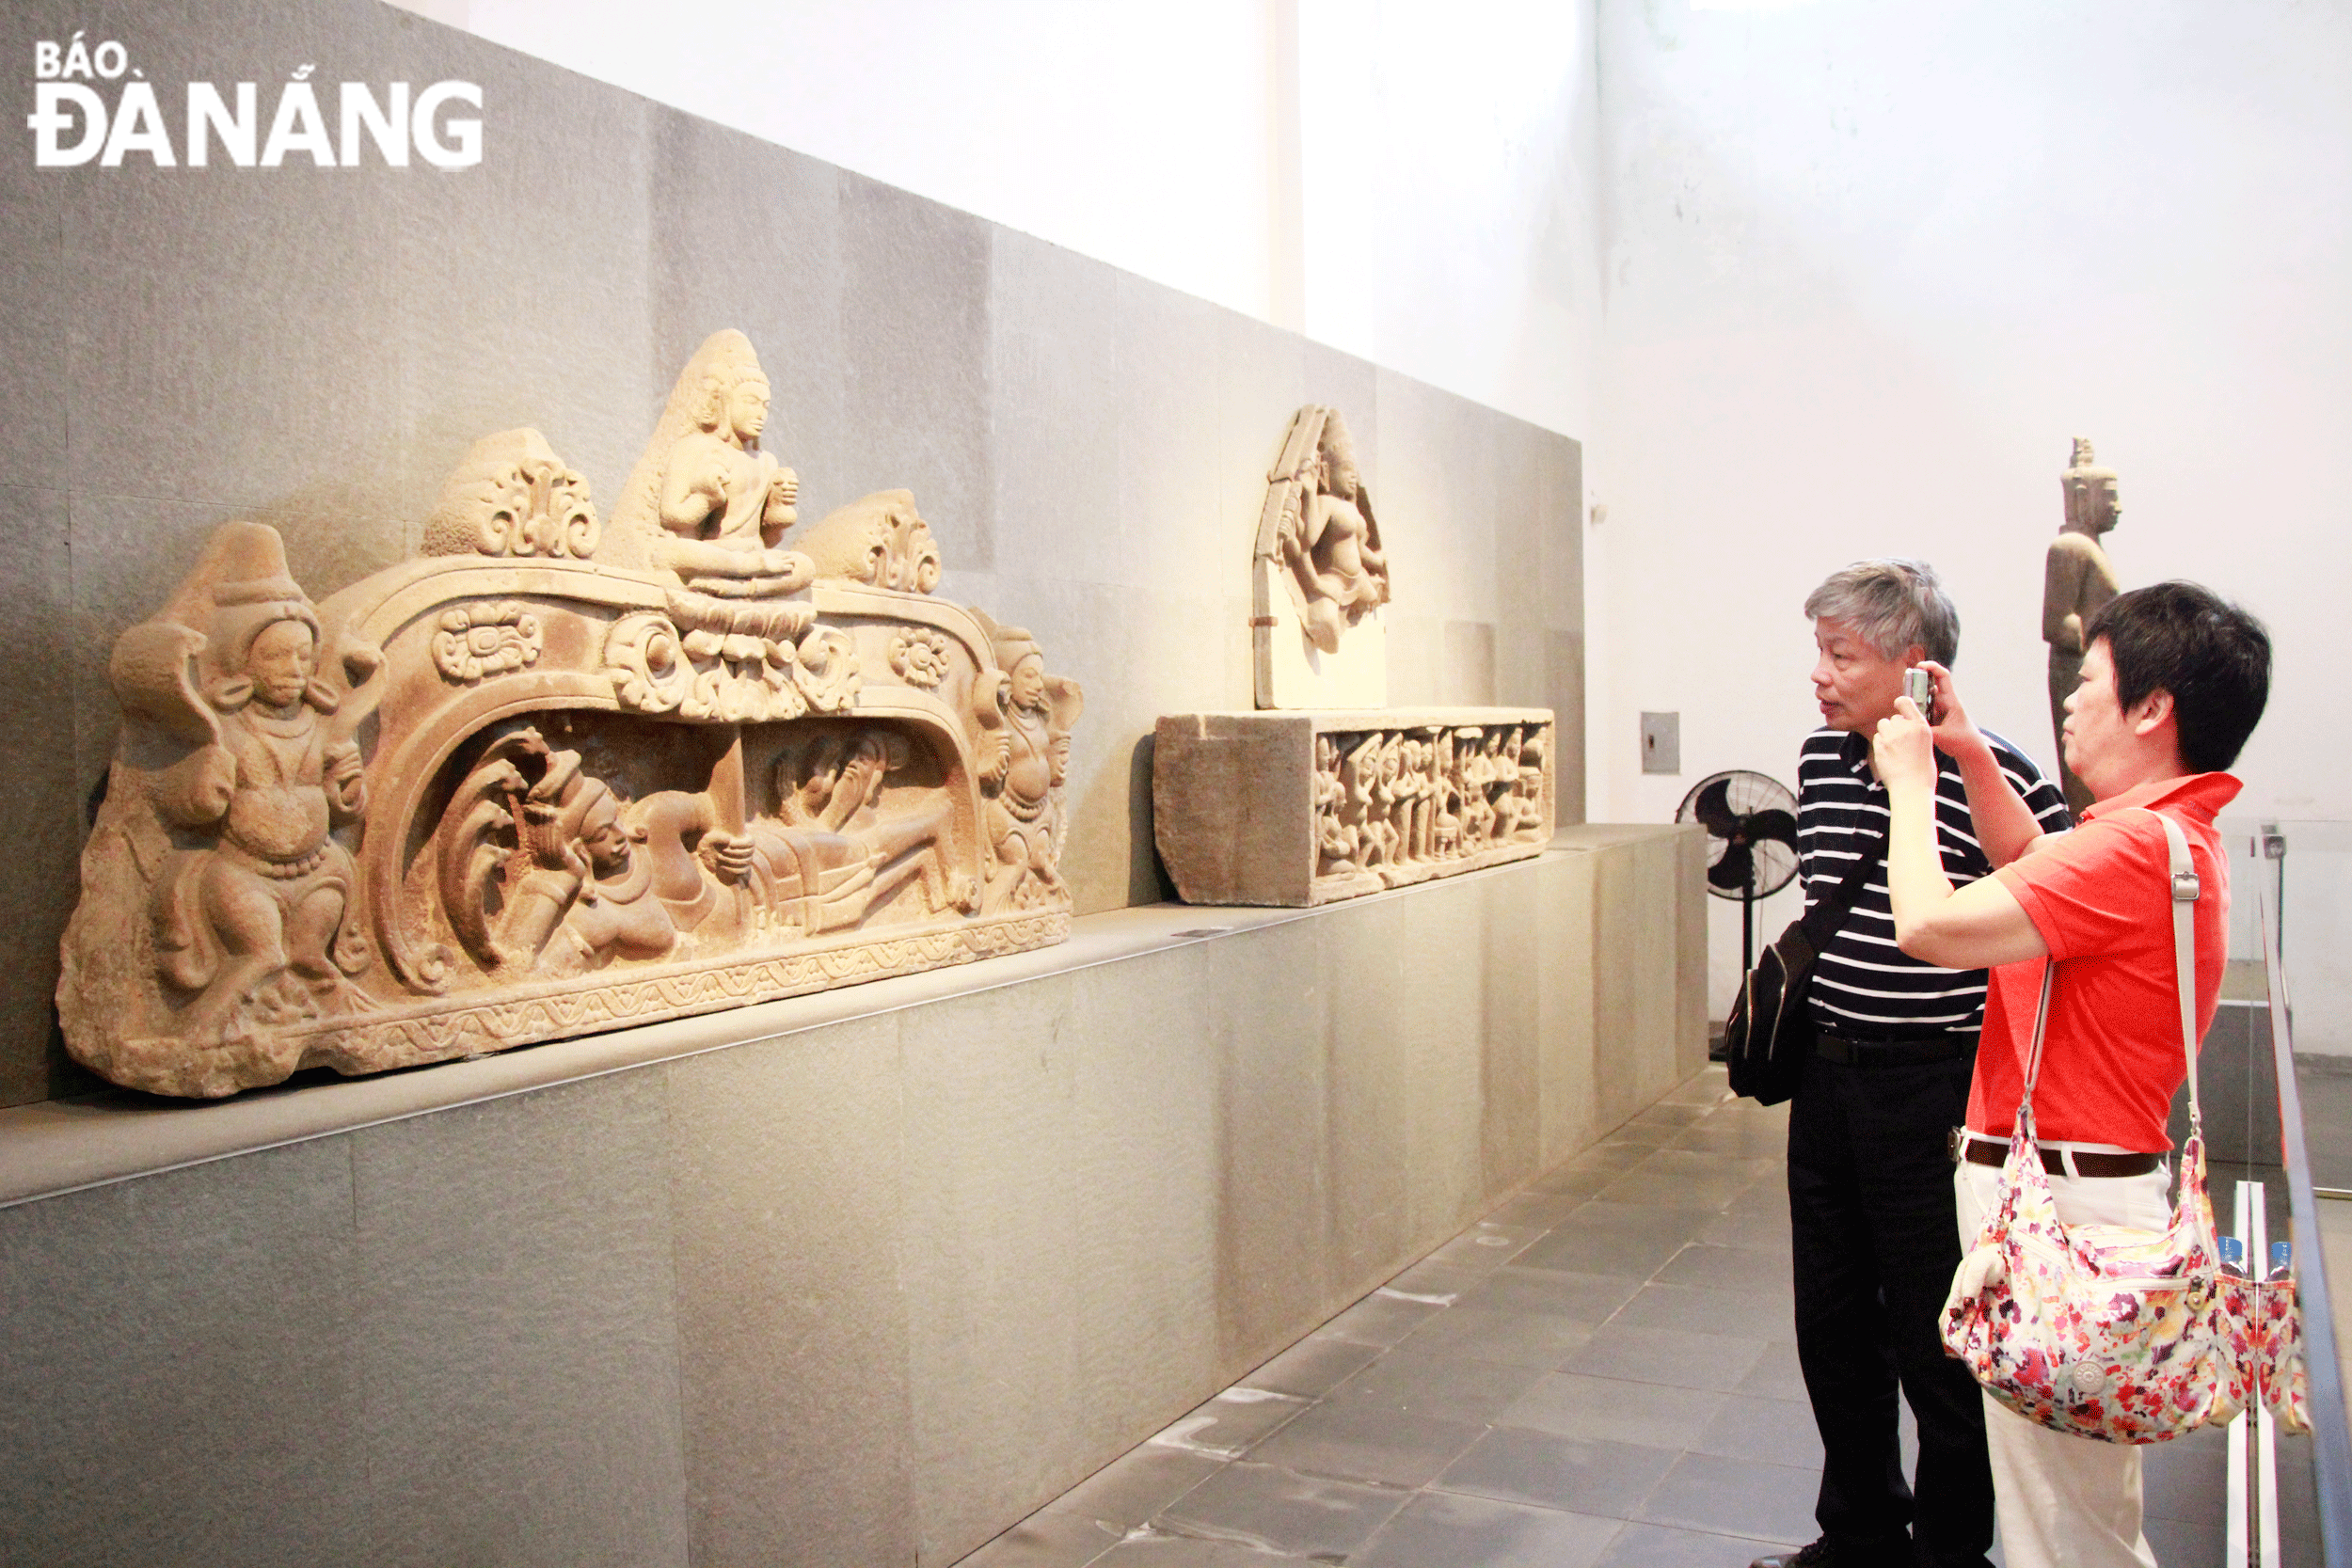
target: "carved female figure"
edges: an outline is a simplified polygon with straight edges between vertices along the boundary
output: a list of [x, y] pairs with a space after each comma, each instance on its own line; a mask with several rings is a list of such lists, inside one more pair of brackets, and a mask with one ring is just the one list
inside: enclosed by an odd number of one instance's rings
[[1434, 809], [1431, 836], [1433, 859], [1453, 859], [1460, 848], [1463, 816], [1463, 794], [1457, 774], [1454, 740], [1452, 730], [1440, 728], [1432, 741], [1431, 773]]
[[1486, 750], [1482, 730], [1467, 727], [1457, 732], [1456, 761], [1456, 782], [1460, 792], [1461, 803], [1459, 847], [1463, 854], [1475, 854], [1486, 847], [1494, 832], [1496, 815], [1489, 789], [1495, 779], [1495, 758]]
[[1405, 736], [1391, 736], [1380, 744], [1379, 778], [1375, 789], [1377, 811], [1390, 868], [1382, 874], [1392, 886], [1401, 875], [1401, 863], [1412, 857], [1413, 817], [1418, 790], [1412, 764], [1414, 742]]
[[1324, 653], [1336, 653], [1342, 634], [1366, 612], [1389, 599], [1388, 569], [1344, 429], [1334, 413], [1326, 419], [1321, 439], [1304, 475], [1295, 528], [1283, 533], [1281, 553], [1301, 592], [1307, 636]]
[[1394, 752], [1377, 732], [1361, 737], [1347, 756], [1342, 771], [1347, 792], [1342, 817], [1355, 838], [1357, 866], [1369, 871], [1396, 861], [1400, 834], [1389, 816], [1391, 802], [1382, 789]]

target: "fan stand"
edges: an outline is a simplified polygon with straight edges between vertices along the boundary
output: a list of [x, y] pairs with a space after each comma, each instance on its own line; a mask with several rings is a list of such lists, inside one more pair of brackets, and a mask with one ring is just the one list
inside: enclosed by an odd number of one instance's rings
[[1751, 882], [1742, 888], [1741, 905], [1742, 911], [1743, 986], [1746, 977], [1753, 970], [1755, 962], [1753, 933], [1753, 912], [1755, 898], [1753, 883]]
[[1742, 989], [1756, 966], [1755, 907], [1759, 897], [1769, 897], [1795, 880], [1802, 864], [1796, 818], [1798, 802], [1792, 791], [1768, 776], [1742, 768], [1711, 774], [1692, 787], [1676, 812], [1676, 821], [1700, 825], [1720, 847], [1710, 854], [1706, 879], [1708, 893], [1725, 898], [1737, 897], [1741, 907]]

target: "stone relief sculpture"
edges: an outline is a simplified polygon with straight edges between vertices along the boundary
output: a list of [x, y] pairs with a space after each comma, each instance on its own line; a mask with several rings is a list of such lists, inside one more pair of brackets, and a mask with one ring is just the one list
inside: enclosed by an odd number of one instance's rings
[[1058, 797], [1069, 761], [1072, 728], [1084, 704], [1076, 683], [1045, 673], [1041, 651], [1026, 630], [987, 623], [998, 673], [974, 689], [974, 716], [979, 727], [979, 777], [987, 800], [987, 835], [995, 863], [988, 882], [991, 900], [1026, 906], [1069, 897], [1057, 868], [1067, 830]]
[[1380, 705], [1385, 702], [1385, 642], [1377, 612], [1390, 597], [1389, 563], [1351, 442], [1338, 409], [1310, 404], [1296, 413], [1271, 473], [1254, 551], [1253, 644], [1260, 707]]
[[1554, 834], [1553, 715], [1543, 709], [1469, 708], [1377, 712], [1201, 714], [1163, 717], [1154, 735], [1153, 788], [1156, 843], [1181, 895], [1188, 903], [1314, 905], [1451, 875], [1539, 853]]
[[458, 786], [436, 847], [441, 907], [468, 953], [485, 971], [572, 974], [603, 968], [616, 958], [665, 958], [704, 934], [740, 936], [744, 923], [737, 892], [749, 880], [753, 851], [749, 834], [726, 828], [713, 792], [659, 791], [639, 801], [625, 800], [609, 784], [587, 773], [579, 752], [551, 750], [534, 726], [524, 725], [501, 734]]
[[125, 706], [194, 745], [166, 766], [143, 770], [117, 814], [135, 836], [122, 846], [145, 872], [145, 892], [123, 915], [146, 914], [158, 976], [185, 999], [179, 1028], [199, 1045], [220, 1047], [238, 1007], [273, 1021], [305, 1021], [366, 1006], [347, 978], [369, 966], [369, 947], [348, 922], [356, 877], [353, 858], [332, 831], [359, 821], [367, 809], [366, 777], [357, 743], [328, 727], [342, 704], [332, 688], [317, 679], [320, 621], [309, 598], [289, 576], [278, 534], [257, 524], [223, 527], [167, 610], [119, 641], [109, 673]]
[[837, 511], [789, 549], [798, 482], [759, 447], [770, 388], [746, 339], [723, 331], [695, 353], [611, 520], [600, 527], [586, 484], [531, 430], [488, 436], [465, 456], [427, 523], [421, 555], [315, 602], [291, 578], [276, 531], [254, 522], [223, 525], [162, 612], [120, 635], [109, 670], [125, 725], [83, 866], [83, 896], [65, 937], [58, 1007], [72, 1054], [116, 1083], [164, 1094], [217, 1097], [316, 1065], [353, 1074], [457, 1057], [1045, 945], [1068, 934], [1063, 780], [1082, 695], [1025, 633], [935, 597], [941, 556], [909, 493], [887, 490]]
[[1389, 562], [1356, 455], [1338, 410], [1311, 404], [1295, 415], [1270, 479], [1252, 555], [1256, 712], [1163, 715], [1152, 752], [1154, 843], [1181, 897], [1191, 903], [1311, 907], [1542, 853], [1556, 821], [1554, 714], [1545, 708], [1388, 709], [1379, 611], [1390, 596]]
[[1417, 728], [1317, 735], [1318, 758], [1327, 758], [1332, 781], [1317, 786], [1318, 879], [1375, 876], [1383, 887], [1422, 879], [1446, 863], [1470, 859], [1485, 864], [1490, 849], [1524, 844], [1540, 847], [1551, 835], [1542, 757], [1549, 724], [1429, 724]]
[[2084, 655], [2083, 627], [2119, 590], [2119, 581], [2100, 541], [2121, 519], [2116, 471], [2097, 466], [2090, 440], [2074, 436], [2072, 462], [2061, 477], [2065, 513], [2061, 530], [2046, 553], [2042, 635], [2049, 646], [2048, 672], [2054, 739], [2059, 747], [2061, 783], [2070, 809], [2079, 816], [2092, 801], [2089, 789], [2065, 766], [2063, 759], [2063, 702], [2077, 687]]

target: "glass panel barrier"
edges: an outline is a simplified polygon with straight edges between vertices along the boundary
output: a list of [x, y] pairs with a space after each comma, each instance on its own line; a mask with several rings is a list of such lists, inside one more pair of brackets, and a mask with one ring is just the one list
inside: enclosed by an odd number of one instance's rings
[[[2302, 1310], [2312, 1433], [2286, 1436], [2260, 1412], [2233, 1427], [2223, 1560], [2231, 1564], [2352, 1566], [2352, 1434], [2346, 1421], [2343, 1293], [2352, 1292], [2352, 822], [2281, 822], [2233, 836], [2233, 952], [2260, 954], [2259, 1002], [2250, 965], [2233, 964], [2226, 1003], [2204, 1049], [2222, 1044], [2219, 1077], [2242, 1093], [2246, 1112], [2229, 1172], [2214, 1171], [2217, 1220], [2250, 1243], [2248, 1264], [2268, 1270], [2274, 1249], [2260, 1243], [2283, 1236]], [[2225, 1058], [2240, 1022], [2245, 1030], [2243, 1076]]]

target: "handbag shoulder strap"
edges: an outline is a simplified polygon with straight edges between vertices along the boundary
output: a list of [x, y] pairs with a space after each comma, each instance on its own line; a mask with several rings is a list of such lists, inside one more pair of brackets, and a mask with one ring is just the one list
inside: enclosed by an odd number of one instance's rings
[[[2168, 847], [2168, 882], [2172, 911], [2174, 977], [2190, 1101], [2192, 1136], [2201, 1136], [2201, 1107], [2198, 1084], [2194, 936], [2194, 909], [2201, 895], [2201, 880], [2195, 871], [2185, 832], [2170, 816], [2143, 807], [2163, 827]], [[2058, 962], [2054, 957], [2046, 961], [2018, 1117], [2030, 1128], [2030, 1103], [2040, 1069]]]

